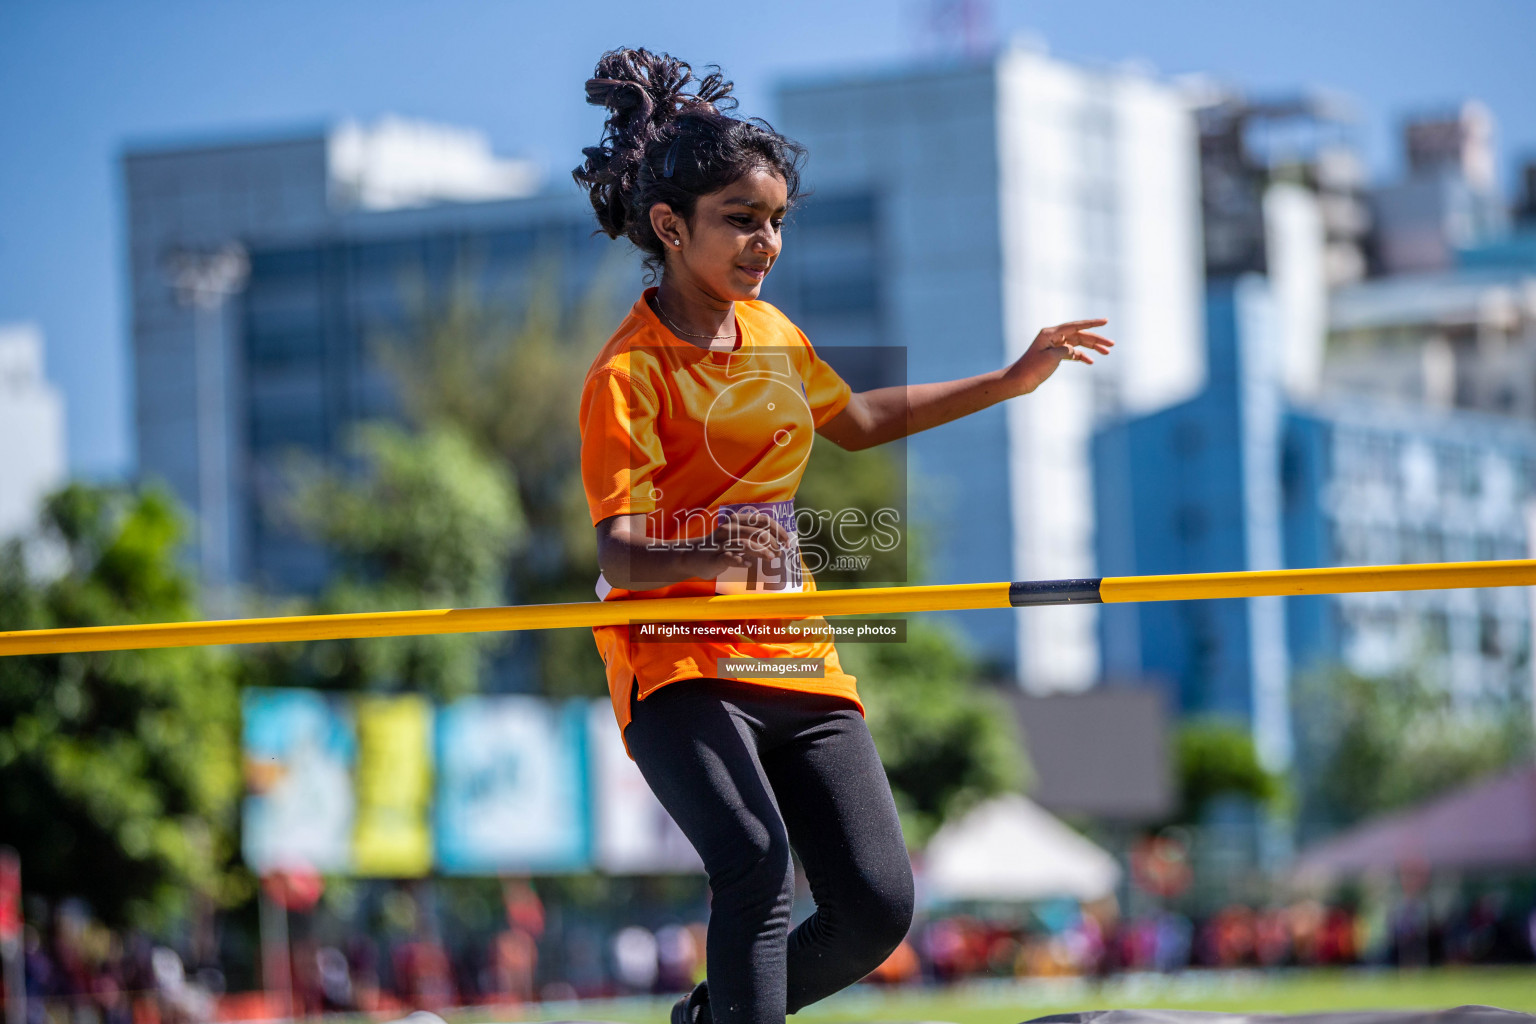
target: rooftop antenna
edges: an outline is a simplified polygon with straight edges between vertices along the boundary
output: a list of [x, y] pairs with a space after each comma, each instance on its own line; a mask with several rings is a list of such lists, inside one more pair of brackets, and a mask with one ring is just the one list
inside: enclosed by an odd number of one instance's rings
[[941, 53], [957, 53], [968, 58], [983, 57], [993, 49], [995, 32], [991, 0], [928, 0], [923, 36], [925, 42]]

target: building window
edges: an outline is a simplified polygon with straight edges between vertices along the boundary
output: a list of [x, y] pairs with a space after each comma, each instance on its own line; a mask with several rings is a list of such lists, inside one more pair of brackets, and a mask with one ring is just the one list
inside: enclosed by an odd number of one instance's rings
[[835, 197], [810, 197], [792, 216], [793, 227], [807, 229], [826, 228], [873, 227], [876, 218], [875, 199], [868, 193]]
[[1536, 493], [1536, 460], [1525, 457], [1517, 459], [1517, 479], [1518, 497], [1527, 498]]
[[877, 312], [879, 303], [879, 290], [873, 266], [849, 267], [844, 273], [823, 278], [808, 275], [802, 286], [801, 302], [804, 313], [828, 315]]
[[1422, 560], [1428, 562], [1438, 562], [1444, 560], [1444, 535], [1438, 527], [1428, 527], [1424, 530], [1423, 545], [1421, 550]]
[[1449, 617], [1444, 611], [1434, 610], [1426, 613], [1423, 619], [1424, 648], [1426, 653], [1434, 655], [1442, 655], [1450, 649], [1450, 628]]
[[1485, 613], [1479, 617], [1479, 648], [1483, 656], [1489, 658], [1499, 658], [1503, 651], [1503, 646], [1500, 641], [1500, 621], [1495, 615]]
[[533, 232], [526, 230], [510, 230], [487, 233], [478, 237], [475, 243], [475, 248], [489, 264], [515, 263], [520, 264], [530, 259], [535, 255], [537, 241]]
[[1198, 454], [1204, 446], [1204, 435], [1200, 422], [1193, 420], [1181, 420], [1176, 424], [1172, 438], [1172, 448], [1177, 455], [1187, 458]]
[[1197, 505], [1185, 505], [1180, 508], [1175, 516], [1175, 529], [1181, 541], [1185, 544], [1194, 544], [1203, 540], [1208, 530], [1208, 517], [1204, 508]]
[[1480, 480], [1475, 461], [1464, 448], [1452, 446], [1443, 446], [1437, 454], [1439, 477], [1443, 488], [1465, 496], [1476, 496], [1480, 491]]
[[417, 240], [366, 243], [353, 247], [352, 254], [353, 265], [359, 275], [382, 275], [392, 282], [400, 273], [421, 272], [425, 261], [423, 247]]
[[1472, 537], [1462, 532], [1445, 534], [1445, 549], [1444, 556], [1446, 561], [1469, 561], [1475, 557], [1476, 546]]
[[298, 407], [275, 402], [253, 408], [251, 418], [251, 446], [257, 452], [293, 447], [323, 450], [326, 440], [324, 413], [311, 407]]
[[290, 367], [296, 364], [318, 360], [321, 355], [322, 344], [320, 332], [312, 327], [294, 326], [257, 327], [253, 324], [246, 339], [252, 366], [259, 369], [273, 369]]
[[1347, 564], [1346, 540], [1344, 534], [1344, 529], [1336, 520], [1328, 524], [1328, 536], [1329, 562], [1334, 565], [1342, 565]]
[[1531, 630], [1531, 624], [1524, 620], [1515, 622], [1512, 630], [1511, 655], [1509, 662], [1511, 668], [1518, 669], [1524, 668], [1528, 664], [1530, 656]]
[[316, 278], [320, 270], [320, 252], [315, 249], [296, 249], [292, 250], [258, 250], [251, 253], [250, 260], [251, 287], [270, 284], [309, 283]]
[[1353, 477], [1362, 482], [1386, 484], [1395, 488], [1400, 484], [1401, 471], [1400, 446], [1393, 437], [1380, 434], [1341, 434], [1338, 455], [1338, 474], [1346, 478]]

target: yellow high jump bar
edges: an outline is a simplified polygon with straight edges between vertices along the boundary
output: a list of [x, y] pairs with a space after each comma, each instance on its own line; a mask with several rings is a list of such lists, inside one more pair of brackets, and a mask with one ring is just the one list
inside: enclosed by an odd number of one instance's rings
[[1536, 559], [1256, 571], [1089, 579], [869, 588], [778, 594], [773, 593], [480, 608], [317, 615], [0, 632], [0, 656], [258, 643], [622, 625], [637, 622], [763, 619], [1097, 603], [1116, 603], [1536, 585]]

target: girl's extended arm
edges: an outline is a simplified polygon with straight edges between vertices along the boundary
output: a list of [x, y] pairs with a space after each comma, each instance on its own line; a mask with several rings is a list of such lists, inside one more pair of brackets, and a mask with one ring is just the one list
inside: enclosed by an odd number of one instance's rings
[[847, 450], [858, 450], [894, 440], [965, 416], [1010, 398], [1029, 393], [1045, 381], [1062, 361], [1077, 361], [1092, 364], [1093, 358], [1078, 349], [1083, 347], [1105, 355], [1115, 342], [1088, 330], [1108, 322], [1102, 319], [1075, 321], [1043, 329], [1025, 353], [1015, 363], [1003, 369], [963, 379], [926, 384], [890, 387], [854, 394], [845, 409], [817, 432]]

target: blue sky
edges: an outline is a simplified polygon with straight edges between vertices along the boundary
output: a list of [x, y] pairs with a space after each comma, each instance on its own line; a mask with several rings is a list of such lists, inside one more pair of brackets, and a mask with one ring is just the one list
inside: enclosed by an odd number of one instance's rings
[[[511, 0], [0, 0], [0, 321], [36, 320], [47, 334], [49, 375], [67, 394], [71, 468], [91, 477], [122, 475], [133, 468], [119, 158], [124, 142], [143, 138], [231, 136], [389, 112], [480, 127], [500, 152], [539, 159], [557, 180], [595, 137], [601, 116], [582, 102], [582, 83], [601, 51], [622, 44], [665, 49], [696, 64], [719, 63], [737, 82], [743, 112], [772, 116], [772, 85], [782, 77], [891, 65], [930, 54], [928, 0], [785, 0], [761, 5], [590, 1], [563, 3]], [[992, 0], [993, 36], [1032, 33], [1062, 57], [1092, 63], [1141, 62], [1168, 76], [1200, 72], [1258, 93], [1323, 85], [1352, 95], [1362, 116], [1360, 139], [1377, 175], [1396, 173], [1396, 127], [1405, 113], [1477, 96], [1489, 105], [1499, 122], [1506, 181], [1518, 156], [1536, 156], [1536, 65], [1529, 50], [1536, 35], [1536, 3], [1529, 0], [1070, 0]]]

